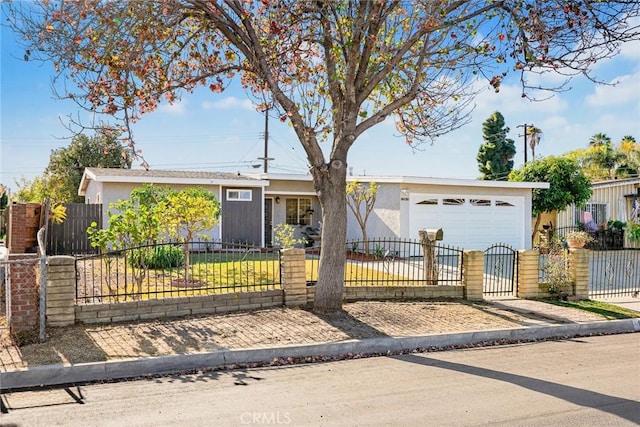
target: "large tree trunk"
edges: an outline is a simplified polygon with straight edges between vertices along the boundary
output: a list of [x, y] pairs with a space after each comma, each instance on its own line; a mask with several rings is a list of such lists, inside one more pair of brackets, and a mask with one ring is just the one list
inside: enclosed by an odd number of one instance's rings
[[345, 247], [346, 237], [346, 161], [333, 160], [329, 167], [313, 171], [315, 187], [322, 210], [322, 248], [319, 263], [319, 269], [314, 306], [314, 311], [318, 313], [330, 313], [342, 310], [345, 265], [346, 257]]

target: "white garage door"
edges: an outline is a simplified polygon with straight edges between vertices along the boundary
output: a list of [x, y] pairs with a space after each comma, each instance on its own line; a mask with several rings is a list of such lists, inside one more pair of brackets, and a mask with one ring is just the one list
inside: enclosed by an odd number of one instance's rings
[[481, 196], [441, 195], [413, 193], [410, 196], [410, 238], [418, 238], [418, 230], [429, 228], [442, 228], [444, 237], [443, 244], [458, 247], [462, 249], [483, 250], [494, 244], [499, 243], [507, 244], [516, 249], [524, 248], [524, 201], [522, 197], [504, 196]]

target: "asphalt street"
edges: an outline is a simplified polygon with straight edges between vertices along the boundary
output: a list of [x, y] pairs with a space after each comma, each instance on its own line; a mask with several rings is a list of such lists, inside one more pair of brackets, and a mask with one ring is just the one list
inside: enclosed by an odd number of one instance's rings
[[78, 387], [8, 393], [2, 397], [8, 413], [0, 416], [0, 425], [12, 426], [159, 426], [179, 424], [186, 426], [286, 425], [303, 426], [468, 426], [485, 425], [508, 426], [634, 426], [640, 423], [640, 333], [634, 333], [495, 347], [348, 360], [338, 362], [230, 371], [209, 372], [116, 383], [83, 385]]

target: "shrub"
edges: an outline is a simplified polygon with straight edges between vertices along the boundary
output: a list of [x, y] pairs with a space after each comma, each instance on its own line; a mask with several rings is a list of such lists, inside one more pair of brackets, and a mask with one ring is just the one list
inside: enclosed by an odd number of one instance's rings
[[293, 226], [289, 224], [279, 224], [274, 227], [274, 243], [282, 249], [294, 248], [296, 244], [304, 244], [304, 239], [295, 239], [294, 234], [295, 230]]
[[140, 248], [132, 250], [130, 259], [129, 261], [132, 266], [140, 268], [146, 267], [147, 268], [156, 269], [175, 268], [184, 266], [185, 260], [184, 254], [180, 247], [173, 245], [162, 245], [160, 246], [148, 247]]
[[635, 223], [631, 221], [629, 221], [627, 225], [628, 225], [627, 232], [629, 239], [634, 242], [640, 242], [640, 223]]
[[559, 299], [563, 298], [567, 295], [571, 294], [573, 282], [573, 278], [568, 267], [568, 255], [562, 244], [558, 240], [550, 243], [549, 252], [547, 256], [547, 264], [543, 269], [545, 274], [545, 278], [551, 298]]

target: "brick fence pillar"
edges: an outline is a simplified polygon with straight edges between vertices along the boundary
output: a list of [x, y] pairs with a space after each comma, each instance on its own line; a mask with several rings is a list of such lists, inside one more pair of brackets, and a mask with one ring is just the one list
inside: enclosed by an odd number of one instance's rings
[[465, 299], [470, 300], [483, 300], [483, 287], [484, 265], [484, 253], [481, 251], [474, 251], [466, 250], [463, 255], [463, 283], [465, 287]]
[[40, 257], [35, 254], [9, 254], [9, 283], [10, 287], [7, 297], [9, 298], [10, 310], [9, 323], [10, 333], [16, 338], [19, 343], [35, 342], [38, 338], [39, 324], [39, 263]]
[[541, 288], [539, 284], [539, 252], [536, 248], [535, 250], [522, 250], [518, 251], [518, 287], [517, 296], [520, 298], [531, 298], [529, 299], [549, 297], [547, 287]]
[[41, 210], [41, 205], [33, 203], [15, 203], [8, 206], [10, 210], [7, 237], [7, 248], [9, 253], [20, 254], [26, 253], [37, 246], [37, 241], [36, 237], [39, 225]]
[[75, 297], [76, 283], [75, 260], [73, 256], [53, 256], [48, 258], [46, 281], [46, 290], [47, 298], [46, 307], [47, 325], [52, 326], [59, 327], [71, 325], [75, 323]]
[[569, 266], [574, 283], [575, 289], [574, 295], [580, 299], [589, 299], [589, 250], [585, 249], [569, 248]]
[[281, 280], [284, 293], [285, 306], [302, 306], [307, 304], [306, 274], [305, 255], [305, 249], [290, 248], [281, 251]]

